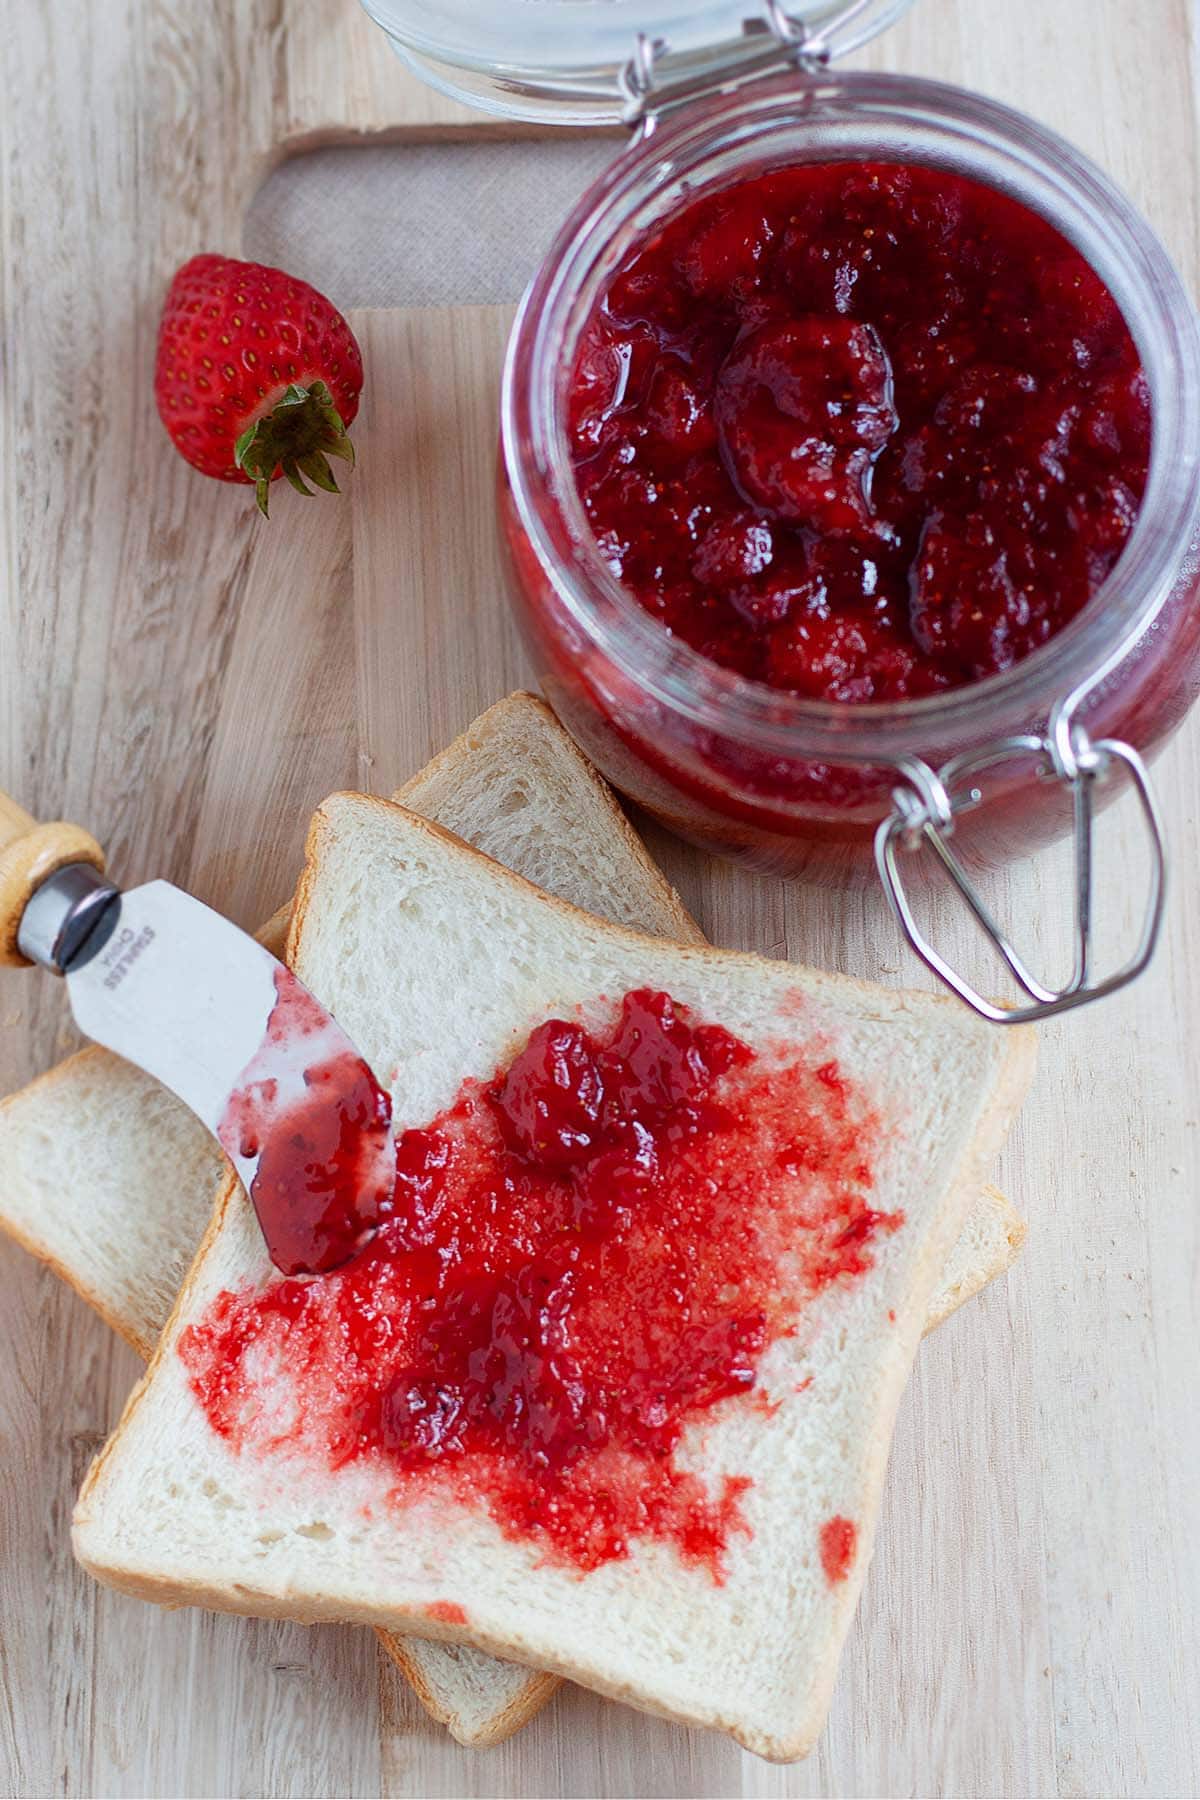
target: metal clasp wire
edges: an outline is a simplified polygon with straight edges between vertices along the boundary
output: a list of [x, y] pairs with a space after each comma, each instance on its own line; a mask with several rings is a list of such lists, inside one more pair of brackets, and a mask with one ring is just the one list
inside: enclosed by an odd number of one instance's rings
[[[837, 55], [847, 54], [875, 35], [878, 25], [869, 25], [863, 32], [846, 35], [848, 27], [863, 16], [879, 9], [878, 0], [849, 0], [819, 31], [814, 31], [802, 21], [788, 14], [780, 0], [764, 0], [768, 27], [781, 43], [791, 46], [802, 55], [806, 66], [825, 67]], [[891, 22], [889, 14], [882, 23]]]
[[[618, 74], [618, 86], [623, 102], [622, 121], [647, 136], [652, 132], [663, 109], [763, 76], [792, 68], [815, 74], [829, 64], [845, 28], [866, 12], [878, 8], [879, 0], [851, 0], [816, 32], [802, 21], [790, 15], [779, 0], [763, 0], [763, 15], [744, 20], [741, 39], [733, 40], [709, 65], [664, 76], [662, 64], [671, 52], [668, 39], [638, 33], [634, 52]], [[861, 41], [852, 34], [851, 47]]]
[[[1163, 827], [1143, 760], [1130, 745], [1109, 738], [1093, 743], [1064, 706], [1053, 715], [1047, 736], [1015, 736], [951, 760], [936, 772], [919, 759], [908, 759], [899, 766], [909, 785], [894, 791], [894, 812], [879, 825], [875, 846], [877, 868], [891, 907], [913, 949], [929, 969], [979, 1015], [999, 1025], [1038, 1022], [1111, 993], [1133, 981], [1144, 971], [1154, 954], [1164, 914], [1166, 867]], [[983, 794], [972, 778], [1006, 761], [1038, 757], [1048, 775], [1067, 784], [1072, 796], [1075, 857], [1075, 952], [1071, 978], [1061, 989], [1048, 988], [1032, 974], [981, 897], [951, 844], [956, 814], [983, 804]], [[1150, 889], [1141, 934], [1132, 957], [1114, 973], [1098, 981], [1092, 979], [1094, 789], [1118, 762], [1129, 774], [1145, 823], [1150, 851]], [[980, 928], [1031, 1003], [1008, 1010], [987, 1000], [930, 944], [917, 923], [900, 870], [901, 851], [931, 847]]]

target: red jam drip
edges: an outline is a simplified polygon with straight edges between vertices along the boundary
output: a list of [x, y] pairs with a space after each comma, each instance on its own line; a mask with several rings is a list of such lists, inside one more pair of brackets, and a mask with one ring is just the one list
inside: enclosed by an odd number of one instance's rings
[[[290, 972], [281, 967], [275, 974], [276, 1002], [269, 1017], [262, 1047], [229, 1102], [218, 1132], [229, 1153], [259, 1158], [250, 1194], [273, 1263], [286, 1275], [330, 1270], [350, 1259], [390, 1198], [391, 1174], [387, 1161], [392, 1104], [364, 1061], [346, 1048], [330, 1048], [329, 1015]], [[288, 1083], [289, 1066], [301, 1065], [299, 1085], [294, 1093]]]
[[424, 1609], [427, 1616], [433, 1620], [454, 1625], [468, 1625], [470, 1616], [461, 1604], [443, 1600], [429, 1603]]
[[661, 992], [629, 992], [604, 1030], [556, 1019], [539, 1026], [507, 1069], [487, 1083], [468, 1082], [452, 1107], [399, 1139], [394, 1207], [371, 1242], [343, 1269], [314, 1281], [284, 1280], [219, 1296], [180, 1340], [180, 1352], [210, 1424], [237, 1449], [300, 1454], [331, 1470], [366, 1459], [384, 1468], [396, 1504], [434, 1489], [486, 1507], [503, 1530], [584, 1571], [627, 1554], [632, 1538], [660, 1538], [719, 1579], [729, 1533], [745, 1528], [740, 1503], [747, 1479], [728, 1475], [711, 1489], [675, 1457], [685, 1431], [724, 1403], [754, 1398], [763, 1351], [795, 1328], [806, 1299], [871, 1267], [871, 1243], [904, 1220], [870, 1205], [876, 1115], [829, 1059], [753, 1050], [722, 1027], [702, 1022]]
[[1007, 669], [1062, 630], [1109, 575], [1129, 534], [1145, 488], [1150, 445], [1149, 397], [1134, 343], [1111, 294], [1078, 252], [1048, 223], [1012, 198], [960, 176], [929, 167], [844, 162], [779, 169], [685, 206], [614, 275], [581, 338], [568, 414], [577, 487], [607, 563], [648, 612], [706, 657], [743, 675], [805, 697], [846, 702], [892, 701], [948, 689]]
[[842, 1516], [834, 1516], [822, 1524], [819, 1535], [819, 1549], [823, 1570], [830, 1585], [839, 1584], [847, 1578], [855, 1556], [857, 1547], [857, 1528], [854, 1522]]

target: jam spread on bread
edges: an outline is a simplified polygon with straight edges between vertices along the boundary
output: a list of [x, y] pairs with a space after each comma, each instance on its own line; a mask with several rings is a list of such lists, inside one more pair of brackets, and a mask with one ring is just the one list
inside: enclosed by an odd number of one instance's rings
[[300, 1070], [299, 1093], [283, 1094], [274, 1072], [257, 1079], [253, 1061], [228, 1104], [219, 1132], [226, 1149], [259, 1159], [250, 1194], [273, 1261], [286, 1275], [332, 1269], [352, 1257], [388, 1200], [388, 1168], [380, 1185], [380, 1158], [388, 1143], [392, 1105], [363, 1059], [340, 1048], [323, 1047], [329, 1017], [291, 972], [281, 966], [275, 973], [276, 1002], [268, 1019], [263, 1046], [269, 1071], [279, 1070], [281, 1048]]
[[807, 1057], [793, 1046], [756, 1049], [660, 992], [636, 990], [605, 1006], [603, 1026], [556, 1018], [542, 1024], [494, 1079], [466, 1083], [454, 1103], [426, 1125], [399, 1135], [395, 1192], [375, 1235], [345, 1267], [311, 1280], [282, 1279], [218, 1296], [180, 1339], [179, 1351], [210, 1424], [239, 1451], [302, 1456], [332, 1470], [367, 1458], [382, 1470], [395, 1503], [436, 1492], [486, 1508], [502, 1530], [583, 1571], [627, 1555], [633, 1538], [660, 1538], [719, 1580], [729, 1534], [746, 1529], [741, 1504], [749, 1480], [732, 1472], [705, 1481], [680, 1452], [685, 1435], [721, 1404], [760, 1397], [759, 1366], [770, 1344], [796, 1331], [806, 1300], [871, 1268], [875, 1242], [904, 1221], [872, 1206], [872, 1160], [881, 1126], [871, 1106], [826, 1052]]
[[835, 1585], [845, 1580], [849, 1573], [857, 1549], [857, 1528], [853, 1521], [839, 1514], [824, 1522], [819, 1531], [819, 1545], [822, 1568], [830, 1585]]
[[841, 161], [781, 168], [687, 203], [615, 272], [580, 338], [566, 418], [575, 478], [589, 523], [608, 565], [643, 607], [701, 654], [739, 674], [806, 698], [852, 703], [897, 701], [943, 691], [1006, 670], [1063, 629], [1109, 575], [1129, 534], [1145, 488], [1150, 444], [1150, 403], [1136, 347], [1111, 293], [1075, 248], [1049, 223], [1009, 196], [942, 168]]
[[440, 1622], [456, 1625], [465, 1625], [469, 1623], [469, 1617], [466, 1610], [461, 1604], [443, 1600], [429, 1603], [424, 1610], [428, 1617]]

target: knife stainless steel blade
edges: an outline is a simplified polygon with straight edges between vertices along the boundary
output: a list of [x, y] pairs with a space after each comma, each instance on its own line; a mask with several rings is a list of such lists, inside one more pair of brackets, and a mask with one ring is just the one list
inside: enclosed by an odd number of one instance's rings
[[[123, 893], [103, 877], [98, 847], [74, 826], [38, 826], [0, 793], [0, 961], [40, 963], [64, 975], [75, 1019], [85, 1035], [148, 1071], [187, 1104], [224, 1147], [252, 1198], [272, 1260], [287, 1274], [324, 1272], [351, 1257], [388, 1208], [396, 1175], [389, 1101], [347, 1034], [290, 971], [251, 937], [177, 887], [160, 879]], [[53, 832], [60, 851], [87, 858], [44, 869]]]
[[[234, 1089], [261, 1046], [275, 1002], [275, 959], [251, 938], [232, 927], [216, 913], [165, 881], [156, 881], [119, 895], [107, 924], [107, 942], [92, 955], [80, 954], [64, 970], [75, 1020], [84, 1034], [145, 1069], [185, 1101], [214, 1135], [218, 1135]], [[234, 1156], [240, 1174], [248, 1187], [256, 1169], [253, 1159]]]

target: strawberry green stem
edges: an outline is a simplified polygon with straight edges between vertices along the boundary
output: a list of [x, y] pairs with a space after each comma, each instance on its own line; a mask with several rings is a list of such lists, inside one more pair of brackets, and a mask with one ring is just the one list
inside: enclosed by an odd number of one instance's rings
[[269, 484], [278, 469], [298, 492], [311, 497], [312, 491], [305, 479], [327, 492], [338, 493], [339, 489], [327, 459], [330, 455], [354, 464], [354, 450], [327, 384], [317, 379], [310, 386], [289, 385], [271, 410], [260, 417], [238, 438], [235, 448], [235, 464], [255, 483], [257, 504], [264, 516], [268, 515]]

